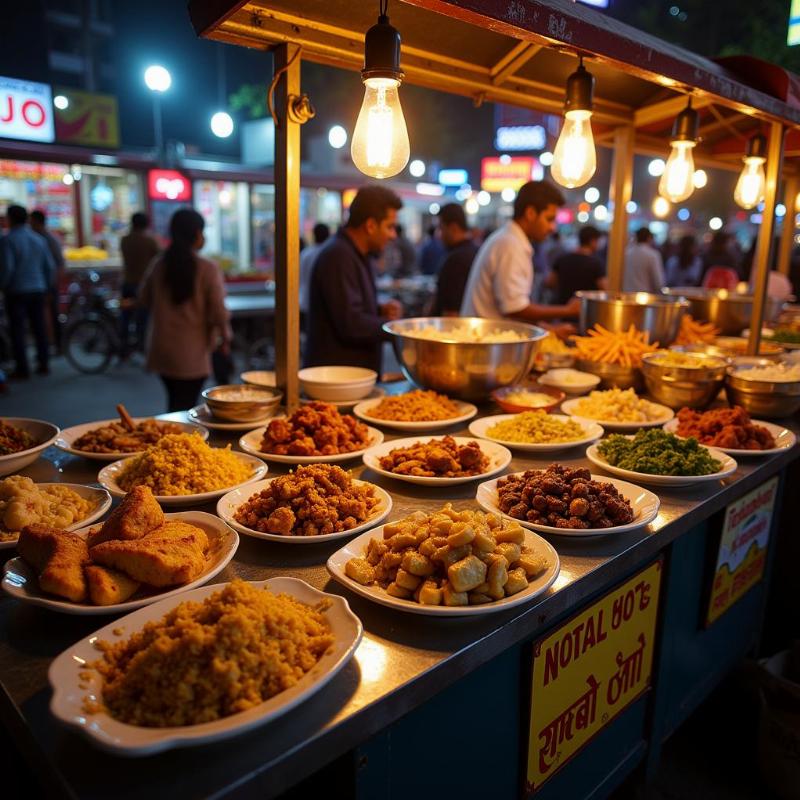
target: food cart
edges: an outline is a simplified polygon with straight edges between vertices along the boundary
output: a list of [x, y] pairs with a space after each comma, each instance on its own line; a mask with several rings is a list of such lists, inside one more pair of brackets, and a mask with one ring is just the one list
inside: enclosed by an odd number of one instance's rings
[[[660, 512], [649, 526], [603, 539], [559, 539], [560, 577], [539, 601], [490, 615], [445, 620], [388, 610], [336, 586], [323, 566], [336, 545], [269, 545], [243, 537], [235, 558], [216, 580], [290, 575], [346, 597], [366, 630], [354, 659], [320, 693], [273, 724], [226, 741], [131, 760], [105, 754], [55, 724], [48, 711], [47, 669], [54, 655], [98, 626], [89, 618], [57, 616], [4, 598], [0, 603], [0, 712], [21, 753], [52, 794], [87, 798], [108, 796], [273, 797], [294, 789], [297, 797], [319, 794], [366, 797], [443, 793], [460, 796], [606, 797], [632, 774], [653, 777], [664, 742], [759, 640], [787, 483], [797, 456], [796, 446], [772, 456], [740, 460], [736, 472], [722, 481], [659, 490]], [[473, 0], [414, 0], [391, 7], [393, 21], [403, 34], [407, 79], [427, 86], [554, 111], [561, 108], [563, 84], [578, 52], [590, 58], [600, 87], [595, 118], [615, 152], [613, 186], [616, 210], [609, 254], [612, 285], [620, 285], [633, 152], [662, 152], [667, 146], [653, 135], [667, 128], [691, 91], [696, 108], [710, 109], [706, 135], [765, 124], [770, 128], [767, 192], [757, 254], [757, 298], [750, 347], [758, 348], [779, 177], [791, 174], [782, 157], [785, 127], [800, 124], [800, 111], [742, 83], [724, 68], [568, 2], [490, 3]], [[279, 110], [300, 94], [299, 57], [356, 70], [361, 67], [363, 33], [374, 20], [373, 6], [340, 0], [312, 2], [230, 3], [195, 0], [189, 6], [198, 34], [275, 51], [275, 67], [286, 75], [277, 88]], [[278, 381], [292, 406], [298, 397], [297, 212], [299, 165], [299, 124], [284, 118], [278, 130], [276, 168]], [[395, 515], [432, 510], [448, 500], [467, 506], [475, 496], [470, 483], [441, 489], [391, 482]], [[28, 472], [38, 480], [94, 481], [92, 463], [59, 453], [32, 466]], [[745, 516], [760, 517], [763, 536], [742, 563], [730, 564], [725, 558]], [[551, 459], [516, 453], [510, 471], [544, 467]], [[739, 168], [712, 148], [697, 161]], [[568, 451], [559, 461], [570, 466], [592, 466], [581, 453]]]

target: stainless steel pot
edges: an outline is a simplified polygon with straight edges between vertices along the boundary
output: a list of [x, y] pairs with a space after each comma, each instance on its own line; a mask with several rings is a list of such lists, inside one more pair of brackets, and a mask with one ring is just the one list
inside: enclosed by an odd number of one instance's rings
[[[754, 300], [754, 296], [747, 294], [741, 294], [724, 289], [706, 289], [698, 287], [676, 287], [663, 289], [663, 295], [673, 298], [683, 297], [689, 302], [689, 312], [694, 319], [711, 323], [719, 329], [721, 335], [740, 335], [742, 331], [750, 325]], [[764, 323], [775, 320], [780, 315], [783, 305], [783, 301], [767, 298]]]

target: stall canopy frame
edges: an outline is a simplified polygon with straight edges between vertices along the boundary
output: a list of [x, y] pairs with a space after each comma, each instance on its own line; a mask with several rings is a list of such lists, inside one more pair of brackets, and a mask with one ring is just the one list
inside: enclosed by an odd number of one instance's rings
[[[599, 145], [631, 148], [639, 154], [666, 153], [673, 118], [685, 106], [687, 93], [699, 111], [702, 141], [695, 150], [698, 165], [739, 171], [745, 140], [759, 130], [778, 138], [783, 176], [796, 175], [796, 166], [782, 157], [786, 130], [800, 143], [800, 107], [759, 89], [728, 67], [659, 39], [570, 0], [394, 0], [389, 15], [402, 36], [402, 61], [406, 82], [473, 98], [477, 102], [500, 102], [558, 114], [562, 112], [566, 77], [574, 70], [577, 54], [583, 54], [597, 80], [593, 120]], [[329, 0], [189, 0], [190, 17], [198, 36], [266, 51], [286, 43], [300, 44], [304, 60], [350, 70], [362, 69], [364, 33], [375, 22], [377, 1]], [[620, 288], [627, 216], [623, 206], [614, 213], [609, 254], [609, 287]], [[757, 296], [765, 293], [770, 249], [767, 242], [756, 251]], [[616, 152], [612, 182], [623, 195], [629, 178], [624, 172], [631, 155]], [[749, 350], [757, 352], [761, 324], [753, 324]], [[778, 184], [769, 182], [766, 206], [774, 208]]]

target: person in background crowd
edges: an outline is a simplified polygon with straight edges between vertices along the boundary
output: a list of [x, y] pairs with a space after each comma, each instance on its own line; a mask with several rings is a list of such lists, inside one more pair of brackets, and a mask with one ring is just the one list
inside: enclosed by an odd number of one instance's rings
[[655, 248], [653, 233], [644, 225], [637, 230], [634, 243], [627, 248], [625, 254], [625, 268], [623, 280], [623, 291], [630, 292], [647, 292], [659, 295], [665, 284], [663, 264], [659, 251]]
[[479, 250], [472, 265], [461, 308], [461, 315], [498, 319], [507, 318], [528, 322], [577, 317], [580, 305], [578, 300], [564, 306], [550, 306], [531, 303], [534, 276], [533, 261], [533, 242], [543, 242], [554, 230], [557, 209], [565, 203], [562, 193], [552, 183], [531, 181], [521, 187], [514, 202], [514, 218], [489, 236]]
[[387, 244], [385, 255], [385, 271], [394, 278], [402, 278], [412, 276], [416, 271], [416, 255], [413, 245], [405, 235], [403, 227], [399, 223], [395, 225], [396, 238]]
[[436, 293], [431, 310], [432, 316], [458, 316], [462, 304], [465, 288], [473, 261], [478, 250], [471, 235], [464, 210], [461, 205], [454, 203], [443, 205], [438, 215], [441, 239], [447, 249], [439, 271]]
[[14, 204], [6, 209], [10, 231], [0, 242], [0, 288], [4, 293], [10, 333], [16, 366], [11, 378], [24, 379], [31, 377], [26, 351], [26, 320], [30, 325], [36, 343], [37, 359], [37, 374], [49, 374], [49, 350], [45, 318], [46, 297], [54, 288], [56, 268], [54, 259], [44, 238], [31, 230], [27, 224], [28, 216], [26, 209]]
[[603, 234], [594, 226], [585, 226], [579, 232], [579, 246], [575, 252], [562, 254], [553, 264], [545, 282], [548, 288], [555, 290], [555, 303], [566, 304], [580, 290], [604, 289], [606, 284], [604, 265], [596, 255]]
[[666, 285], [672, 287], [699, 286], [702, 277], [703, 263], [699, 255], [698, 245], [696, 239], [693, 235], [685, 235], [679, 241], [676, 254], [672, 255], [666, 262]]
[[299, 262], [299, 304], [302, 315], [307, 315], [309, 304], [310, 281], [314, 263], [317, 255], [330, 236], [330, 227], [323, 223], [315, 223], [313, 230], [314, 243], [301, 251]]
[[740, 259], [735, 252], [731, 234], [724, 230], [719, 230], [713, 235], [710, 245], [702, 256], [703, 266], [702, 285], [708, 288], [734, 288], [742, 276], [740, 269]]
[[147, 310], [135, 303], [141, 282], [149, 266], [159, 252], [159, 247], [155, 239], [147, 233], [149, 222], [148, 216], [140, 211], [132, 215], [129, 233], [122, 237], [120, 244], [123, 266], [122, 302], [121, 306], [120, 327], [121, 353], [123, 357], [127, 356], [130, 347], [129, 338], [130, 323], [133, 316], [136, 338], [135, 347], [141, 349], [144, 343], [147, 320]]
[[229, 352], [232, 333], [224, 300], [225, 292], [222, 272], [216, 264], [198, 255], [205, 242], [203, 217], [193, 209], [180, 209], [173, 214], [170, 223], [170, 244], [162, 255], [148, 269], [142, 281], [139, 296], [143, 305], [150, 309], [150, 322], [147, 345], [147, 368], [160, 376], [168, 395], [168, 411], [185, 410], [196, 405], [201, 388], [211, 369], [211, 353], [218, 349], [224, 354]]
[[378, 305], [374, 271], [369, 258], [379, 255], [394, 238], [397, 212], [403, 205], [397, 194], [382, 186], [370, 185], [359, 189], [350, 207], [347, 224], [325, 243], [316, 258], [312, 272], [309, 300], [309, 320], [305, 364], [311, 366], [335, 364], [366, 367], [380, 373], [383, 336], [381, 326], [386, 321], [400, 318], [403, 308], [397, 300], [391, 300], [383, 305]]
[[439, 235], [439, 228], [435, 225], [430, 225], [427, 229], [427, 236], [420, 247], [418, 258], [421, 274], [426, 275], [433, 275], [438, 273], [446, 251], [446, 248]]
[[59, 316], [59, 291], [65, 272], [65, 261], [61, 243], [58, 238], [51, 233], [46, 224], [46, 213], [37, 209], [30, 213], [30, 225], [33, 230], [45, 239], [55, 264], [56, 270], [52, 289], [48, 294], [47, 303], [50, 315], [50, 320], [56, 352], [60, 354], [62, 349], [62, 331]]

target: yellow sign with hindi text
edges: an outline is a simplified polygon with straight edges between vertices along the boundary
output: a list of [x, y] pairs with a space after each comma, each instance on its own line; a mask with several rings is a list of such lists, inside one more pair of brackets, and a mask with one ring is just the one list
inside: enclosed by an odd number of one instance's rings
[[535, 644], [534, 652], [527, 775], [527, 792], [535, 792], [604, 727], [650, 686], [662, 564], [659, 560], [642, 571]]

